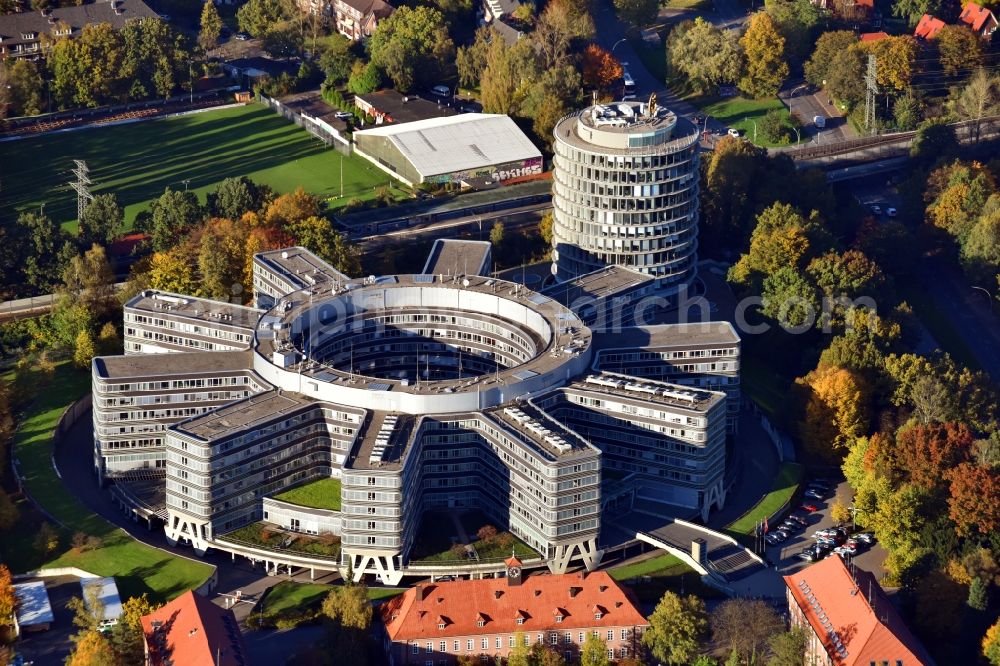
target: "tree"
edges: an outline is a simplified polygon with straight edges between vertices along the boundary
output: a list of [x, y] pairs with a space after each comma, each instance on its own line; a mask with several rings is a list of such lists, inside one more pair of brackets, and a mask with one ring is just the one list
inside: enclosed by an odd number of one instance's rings
[[264, 211], [262, 218], [266, 225], [282, 228], [310, 217], [318, 216], [321, 212], [321, 203], [318, 198], [308, 193], [301, 187], [297, 187], [292, 193], [281, 195], [268, 204]]
[[982, 215], [972, 226], [965, 241], [961, 247], [962, 261], [967, 273], [975, 282], [990, 284], [1000, 272], [1000, 209], [991, 213]]
[[721, 645], [737, 652], [741, 658], [752, 664], [764, 653], [769, 639], [783, 630], [784, 624], [770, 605], [766, 602], [759, 600], [734, 598], [722, 602], [712, 613], [710, 618], [713, 640]]
[[322, 612], [324, 616], [344, 627], [358, 630], [364, 632], [370, 627], [373, 611], [372, 606], [368, 602], [366, 585], [337, 586], [333, 588], [324, 599], [322, 606]]
[[982, 648], [982, 653], [992, 666], [1000, 666], [1000, 619], [992, 625], [991, 625], [984, 636], [981, 644]]
[[640, 28], [649, 25], [656, 19], [658, 13], [659, 5], [658, 0], [614, 0], [614, 5], [619, 18], [627, 23]]
[[0, 84], [7, 86], [6, 90], [10, 107], [7, 111], [8, 115], [19, 116], [25, 116], [36, 115], [42, 112], [44, 101], [44, 93], [45, 83], [37, 64], [27, 59], [17, 58], [0, 65], [0, 69], [6, 70], [0, 78]]
[[473, 43], [469, 45], [458, 49], [456, 55], [456, 66], [460, 84], [468, 88], [474, 87], [478, 85], [486, 66], [486, 55], [494, 38], [498, 37], [496, 31], [489, 25], [479, 27], [476, 31]]
[[356, 94], [367, 94], [376, 90], [381, 86], [382, 76], [381, 70], [373, 61], [366, 64], [360, 60], [356, 60], [352, 66], [347, 86], [349, 91]]
[[606, 50], [596, 44], [588, 44], [582, 56], [582, 68], [584, 85], [589, 89], [601, 91], [607, 91], [619, 80], [623, 73], [623, 69], [619, 61]]
[[661, 598], [649, 619], [650, 625], [641, 638], [643, 643], [657, 659], [672, 665], [688, 664], [697, 651], [708, 626], [707, 614], [702, 600], [692, 595], [682, 597], [668, 590]]
[[381, 22], [370, 39], [368, 49], [374, 63], [394, 82], [396, 88], [403, 92], [408, 92], [416, 86], [426, 86], [447, 77], [455, 58], [454, 44], [449, 36], [443, 14], [439, 10], [426, 6], [408, 7], [403, 5], [389, 17]]
[[743, 75], [738, 84], [741, 91], [753, 98], [760, 98], [775, 95], [788, 75], [788, 66], [784, 59], [784, 50], [785, 40], [778, 32], [773, 20], [767, 13], [757, 12], [751, 18], [747, 29], [739, 42], [745, 57], [745, 64]]
[[804, 377], [795, 380], [804, 399], [803, 419], [799, 423], [800, 436], [807, 448], [828, 459], [847, 449], [854, 440], [864, 434], [868, 423], [869, 388], [858, 374], [848, 369], [821, 364]]
[[762, 136], [765, 140], [775, 143], [783, 142], [787, 141], [791, 128], [786, 124], [784, 112], [776, 109], [772, 109], [766, 113], [759, 123], [759, 129]]
[[490, 231], [490, 241], [496, 249], [498, 249], [503, 245], [505, 237], [505, 227], [503, 223], [499, 221], [496, 221]]
[[213, 49], [217, 45], [223, 25], [221, 18], [216, 8], [213, 0], [206, 0], [203, 6], [200, 19], [200, 30], [198, 40], [199, 45], [206, 51]]
[[66, 661], [66, 666], [112, 666], [120, 662], [109, 640], [101, 633], [94, 629], [90, 629], [74, 637], [75, 645]]
[[838, 524], [844, 524], [850, 522], [852, 516], [848, 506], [838, 497], [831, 506], [830, 514], [833, 521]]
[[14, 589], [12, 576], [10, 571], [6, 565], [0, 563], [0, 627], [5, 626], [11, 626], [19, 604]]
[[142, 663], [144, 656], [144, 639], [141, 618], [155, 611], [160, 605], [151, 603], [147, 598], [147, 594], [143, 593], [140, 597], [129, 597], [122, 605], [122, 614], [110, 633], [111, 644], [121, 663], [130, 664]]
[[97, 355], [96, 345], [93, 335], [89, 329], [81, 329], [77, 335], [74, 352], [74, 363], [78, 368], [85, 369], [90, 368], [93, 357]]
[[286, 4], [279, 0], [248, 0], [236, 13], [237, 23], [240, 30], [246, 32], [255, 37], [263, 37], [273, 25], [290, 17]]
[[609, 666], [610, 663], [607, 655], [608, 651], [606, 642], [601, 638], [592, 633], [588, 634], [580, 650], [580, 662], [581, 666]]
[[893, 89], [897, 92], [901, 92], [909, 88], [918, 46], [916, 41], [912, 36], [905, 35], [901, 36], [893, 36], [870, 42], [860, 42], [857, 47], [866, 53], [875, 55], [877, 59], [877, 82], [880, 87]]
[[980, 67], [969, 77], [961, 91], [957, 100], [956, 106], [962, 118], [976, 120], [976, 136], [978, 141], [980, 130], [979, 121], [984, 117], [996, 114], [1000, 107], [1000, 77], [988, 73], [984, 68]]
[[83, 247], [89, 246], [93, 243], [109, 244], [123, 233], [124, 227], [124, 212], [114, 194], [96, 195], [84, 209], [79, 224], [79, 234], [80, 242]]
[[896, 99], [895, 103], [893, 107], [893, 112], [896, 128], [901, 131], [909, 131], [915, 128], [921, 120], [923, 112], [923, 106], [921, 101], [910, 90], [908, 92]]
[[149, 270], [149, 288], [185, 294], [196, 294], [199, 290], [199, 284], [194, 271], [198, 261], [197, 244], [185, 242], [168, 251], [154, 253], [150, 259]]
[[911, 145], [910, 155], [915, 159], [926, 164], [949, 159], [958, 152], [958, 141], [953, 127], [948, 124], [946, 118], [931, 118], [924, 122], [918, 129]]
[[312, 251], [338, 270], [348, 275], [361, 275], [361, 268], [358, 248], [336, 230], [328, 220], [315, 216], [311, 216], [293, 223], [288, 226], [287, 230], [295, 239], [298, 244]]
[[29, 211], [20, 214], [17, 219], [17, 227], [24, 233], [17, 234], [25, 242], [21, 243], [15, 241], [17, 256], [25, 281], [40, 291], [46, 293], [54, 291], [63, 273], [65, 264], [70, 257], [76, 254], [76, 249], [69, 236], [50, 218], [41, 214]]
[[533, 666], [531, 659], [531, 651], [530, 642], [524, 633], [520, 632], [515, 634], [514, 647], [509, 651], [507, 659], [507, 666]]
[[59, 537], [57, 533], [48, 522], [42, 522], [37, 531], [33, 540], [33, 546], [38, 553], [44, 557], [46, 557], [56, 550], [59, 545]]
[[768, 642], [771, 652], [771, 658], [767, 661], [768, 666], [803, 666], [805, 659], [805, 652], [807, 645], [807, 637], [805, 631], [802, 627], [793, 627], [791, 630], [773, 635]]
[[962, 536], [969, 536], [977, 534], [988, 535], [1000, 527], [1000, 473], [995, 469], [988, 469], [966, 462], [946, 471], [945, 476], [950, 482], [950, 495], [948, 499], [949, 516], [955, 524], [957, 533]]
[[853, 48], [857, 42], [857, 37], [853, 31], [847, 30], [825, 32], [818, 37], [813, 54], [804, 66], [804, 71], [806, 80], [816, 86], [826, 86], [830, 65], [838, 54], [845, 52]]
[[696, 89], [713, 93], [719, 85], [733, 83], [738, 80], [743, 63], [739, 45], [733, 33], [719, 29], [711, 23], [699, 17], [692, 22], [688, 21], [678, 24], [671, 32], [666, 42], [668, 67], [670, 71], [683, 74]]
[[16, 525], [20, 517], [19, 510], [15, 504], [4, 490], [0, 487], [0, 533], [8, 531]]
[[325, 47], [319, 60], [320, 66], [327, 78], [328, 85], [336, 86], [345, 83], [350, 77], [353, 66], [357, 59], [353, 49], [353, 42], [341, 34], [334, 34], [326, 38]]
[[251, 180], [244, 176], [227, 178], [220, 183], [215, 190], [207, 196], [207, 207], [213, 216], [231, 219], [240, 219], [246, 212], [258, 210], [264, 204], [261, 190]]
[[[174, 191], [168, 187], [160, 197], [152, 202], [146, 230], [151, 236], [152, 249], [157, 252], [167, 250], [177, 243], [178, 239], [202, 221], [205, 212], [193, 191]], [[215, 6], [210, 0], [205, 6]]]
[[263, 49], [274, 58], [287, 59], [298, 55], [302, 52], [303, 44], [303, 37], [298, 25], [292, 21], [288, 20], [273, 24], [263, 36], [261, 45]]
[[937, 34], [935, 39], [938, 49], [940, 63], [946, 74], [953, 76], [963, 71], [969, 71], [982, 66], [983, 62], [982, 48], [978, 35], [968, 28], [962, 25], [945, 25]]
[[551, 246], [553, 241], [553, 234], [554, 216], [552, 211], [548, 209], [542, 216], [539, 222], [539, 233], [546, 245]]
[[200, 240], [197, 262], [201, 278], [201, 286], [197, 293], [206, 297], [221, 300], [230, 300], [235, 294], [239, 294], [244, 287], [241, 282], [244, 273], [245, 259], [243, 252], [245, 245], [246, 230], [245, 225], [224, 219], [217, 218], [208, 221]]
[[[541, 69], [548, 70], [567, 63], [574, 42], [592, 38], [595, 33], [594, 24], [586, 3], [579, 0], [553, 0], [548, 3], [538, 20], [530, 42], [539, 54]], [[524, 74], [530, 76], [530, 71]]]
[[933, 490], [945, 484], [946, 480], [942, 475], [942, 470], [952, 470], [960, 464], [970, 461], [974, 436], [965, 424], [943, 423], [933, 423], [901, 429], [897, 432], [896, 445], [891, 455], [895, 467], [905, 473], [907, 480], [927, 490]]
[[510, 49], [504, 39], [494, 39], [490, 43], [485, 56], [485, 64], [480, 81], [481, 99], [484, 113], [494, 113], [511, 114], [517, 109], [517, 103], [515, 93], [522, 80], [521, 73], [517, 71], [515, 62]]
[[764, 278], [786, 268], [797, 270], [803, 268], [808, 259], [829, 246], [832, 242], [815, 210], [807, 219], [798, 209], [789, 204], [774, 203], [757, 215], [757, 223], [751, 235], [749, 250], [731, 267], [728, 277], [729, 281], [747, 287], [757, 292]]
[[985, 611], [989, 604], [989, 599], [988, 588], [981, 578], [977, 577], [971, 581], [967, 603], [967, 605], [974, 610]]
[[[88, 309], [96, 321], [109, 317], [118, 307], [114, 284], [115, 278], [103, 246], [95, 244], [82, 255], [73, 257], [63, 271], [63, 285], [59, 292], [67, 297], [68, 303], [73, 306], [82, 306]], [[65, 304], [61, 302], [57, 304], [57, 309]]]
[[785, 40], [785, 52], [792, 59], [798, 61], [806, 57], [808, 50], [812, 44], [811, 33], [819, 24], [822, 18], [822, 13], [818, 6], [811, 3], [792, 0], [765, 0], [764, 6], [766, 11], [774, 21], [780, 33]]
[[763, 279], [761, 295], [763, 314], [779, 322], [781, 326], [789, 329], [810, 328], [816, 320], [819, 307], [814, 287], [793, 267], [783, 267]]

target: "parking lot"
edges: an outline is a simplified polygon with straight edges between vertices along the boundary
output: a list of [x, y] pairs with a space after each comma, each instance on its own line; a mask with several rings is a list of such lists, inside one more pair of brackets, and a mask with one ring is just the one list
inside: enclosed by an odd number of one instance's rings
[[[840, 497], [843, 502], [849, 506], [852, 492], [845, 480], [836, 485], [836, 492], [827, 493], [824, 499], [809, 498], [797, 504], [807, 503], [816, 506], [818, 510], [812, 513], [807, 513], [800, 509], [792, 513], [805, 517], [809, 524], [795, 533], [787, 540], [777, 545], [768, 545], [766, 551], [767, 558], [773, 563], [777, 564], [777, 571], [783, 575], [787, 575], [809, 565], [807, 561], [799, 559], [798, 555], [805, 547], [813, 545], [817, 541], [812, 535], [818, 530], [831, 528], [837, 526], [830, 516], [830, 509], [836, 497]], [[858, 554], [848, 559], [860, 568], [870, 572], [880, 579], [884, 572], [882, 564], [887, 554], [876, 541], [873, 545], [859, 544]], [[838, 557], [831, 552], [827, 557]], [[779, 526], [769, 525], [772, 530]]]

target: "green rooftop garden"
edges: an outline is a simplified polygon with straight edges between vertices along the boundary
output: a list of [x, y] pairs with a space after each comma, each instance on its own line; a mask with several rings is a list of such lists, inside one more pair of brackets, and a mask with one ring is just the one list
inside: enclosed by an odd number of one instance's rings
[[272, 496], [274, 499], [306, 507], [339, 511], [341, 507], [341, 480], [336, 478], [325, 478], [309, 482]]

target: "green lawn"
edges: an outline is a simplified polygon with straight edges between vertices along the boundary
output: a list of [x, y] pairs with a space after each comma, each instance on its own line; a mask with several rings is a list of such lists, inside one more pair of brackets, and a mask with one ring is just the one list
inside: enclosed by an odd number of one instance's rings
[[[5, 560], [18, 570], [40, 567], [75, 566], [99, 575], [116, 577], [124, 597], [147, 593], [153, 600], [164, 601], [201, 584], [211, 573], [211, 567], [193, 560], [177, 557], [140, 543], [87, 509], [60, 482], [51, 463], [51, 435], [60, 415], [70, 403], [88, 392], [90, 385], [89, 373], [78, 371], [67, 362], [58, 363], [49, 384], [37, 387], [38, 393], [14, 439], [14, 456], [19, 460], [19, 468], [29, 494], [68, 529], [61, 531], [61, 548], [53, 555], [44, 558], [33, 549], [32, 542], [40, 517], [24, 503], [21, 525], [6, 535], [0, 544]], [[71, 534], [77, 531], [100, 537], [104, 543], [101, 548], [83, 552], [67, 547]], [[89, 474], [89, 470], [75, 470], [81, 474]]]
[[339, 511], [341, 507], [341, 480], [336, 478], [325, 478], [310, 482], [273, 496], [275, 499], [302, 506]]
[[289, 611], [319, 610], [323, 600], [330, 591], [331, 586], [327, 585], [299, 583], [292, 581], [283, 581], [270, 588], [264, 601], [264, 612], [269, 615], [280, 615]]
[[[115, 193], [125, 208], [128, 223], [167, 187], [184, 189], [184, 182], [203, 199], [224, 178], [244, 175], [283, 193], [301, 187], [328, 200], [329, 205], [336, 208], [353, 198], [371, 199], [376, 186], [390, 183], [390, 177], [359, 156], [344, 157], [334, 149], [327, 148], [305, 131], [260, 104], [118, 126], [49, 135], [0, 143], [0, 163], [7, 165], [0, 197], [0, 209], [36, 209], [44, 202], [46, 214], [69, 229], [76, 228], [76, 195], [68, 186], [74, 159], [87, 160], [94, 194]], [[343, 164], [343, 199], [339, 196]]]
[[[451, 550], [452, 544], [451, 537], [455, 532], [451, 525], [451, 518], [446, 512], [434, 512], [424, 513], [410, 556], [411, 562], [422, 563], [468, 561]], [[502, 531], [487, 541], [477, 539], [476, 532], [485, 525], [494, 523], [480, 511], [466, 511], [459, 518], [470, 540], [470, 545], [475, 548], [480, 560], [490, 560], [508, 558], [513, 550], [520, 559], [535, 558], [540, 554], [510, 532]]]
[[751, 534], [756, 524], [764, 518], [769, 517], [792, 497], [797, 490], [804, 475], [804, 468], [797, 463], [783, 462], [770, 492], [742, 516], [725, 528], [726, 532], [734, 536]]
[[[767, 147], [773, 147], [786, 144], [775, 143], [765, 140], [759, 131], [755, 139], [754, 132], [754, 123], [760, 123], [761, 119], [770, 111], [775, 110], [780, 111], [787, 125], [790, 118], [789, 111], [781, 101], [776, 97], [754, 100], [737, 96], [726, 98], [693, 98], [689, 100], [709, 116], [731, 128], [739, 129], [742, 135], [757, 145]], [[793, 137], [791, 143], [795, 143]]]
[[[341, 545], [340, 538], [331, 534], [316, 536], [286, 532], [273, 525], [262, 522], [256, 522], [227, 533], [223, 536], [230, 539], [277, 550], [284, 550], [320, 556], [326, 558], [339, 558]], [[293, 540], [288, 545], [284, 545], [288, 539]]]
[[666, 575], [670, 573], [680, 572], [691, 569], [677, 557], [668, 553], [649, 559], [613, 568], [608, 571], [614, 579], [619, 581], [643, 576]]
[[640, 602], [652, 604], [658, 602], [665, 592], [669, 590], [679, 593], [694, 594], [704, 598], [717, 598], [723, 594], [701, 582], [701, 575], [672, 554], [663, 554], [652, 558], [610, 569], [609, 573], [614, 579], [631, 588]]

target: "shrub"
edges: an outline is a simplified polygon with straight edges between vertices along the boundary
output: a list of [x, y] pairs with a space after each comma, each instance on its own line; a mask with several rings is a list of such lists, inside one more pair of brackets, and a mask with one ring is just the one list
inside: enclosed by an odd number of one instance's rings
[[496, 537], [498, 533], [495, 527], [487, 524], [481, 527], [477, 532], [477, 537], [482, 541], [489, 543]]
[[71, 547], [83, 551], [86, 546], [87, 536], [83, 531], [78, 531], [73, 534], [71, 541]]
[[783, 114], [780, 110], [774, 109], [766, 113], [759, 123], [758, 128], [761, 134], [767, 141], [775, 143], [783, 143], [789, 141], [789, 132]]

